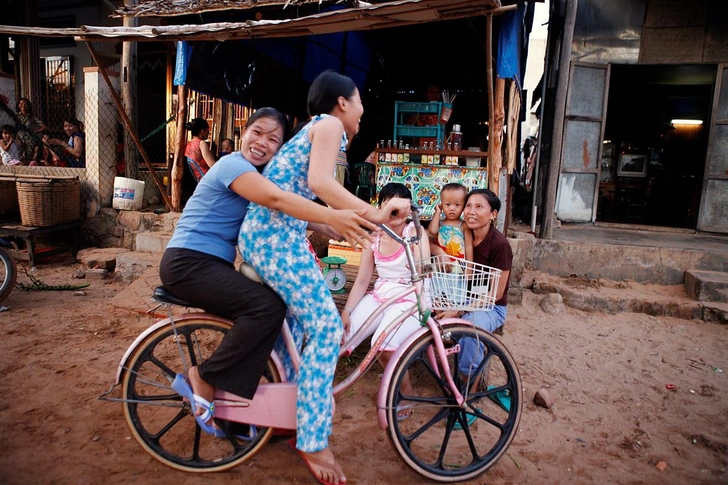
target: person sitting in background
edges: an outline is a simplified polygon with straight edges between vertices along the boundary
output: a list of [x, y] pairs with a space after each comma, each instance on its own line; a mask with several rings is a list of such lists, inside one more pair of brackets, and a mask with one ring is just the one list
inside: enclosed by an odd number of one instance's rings
[[185, 129], [190, 130], [193, 138], [187, 144], [185, 150], [185, 157], [187, 157], [190, 168], [197, 182], [201, 179], [214, 164], [216, 162], [207, 140], [209, 136], [209, 126], [206, 120], [202, 118], [196, 118], [185, 124]]
[[218, 155], [218, 159], [235, 151], [234, 146], [233, 140], [229, 138], [223, 138], [220, 143], [220, 151]]
[[82, 125], [75, 117], [69, 117], [64, 120], [64, 132], [69, 136], [68, 141], [52, 138], [48, 140], [48, 143], [60, 147], [61, 152], [58, 156], [65, 162], [66, 166], [74, 168], [85, 168], [85, 135], [82, 130]]
[[34, 160], [28, 164], [31, 166], [65, 166], [65, 164], [51, 148], [50, 145], [50, 137], [45, 129], [41, 134], [41, 138], [42, 144], [37, 147], [34, 156]]
[[17, 111], [17, 123], [16, 128], [18, 132], [17, 137], [21, 149], [20, 160], [27, 163], [37, 159], [33, 157], [38, 154], [37, 149], [40, 145], [40, 133], [46, 129], [45, 123], [41, 120], [33, 116], [32, 103], [28, 98], [23, 97], [18, 100], [16, 109]]
[[11, 125], [6, 124], [2, 126], [2, 139], [0, 139], [0, 157], [1, 155], [3, 165], [22, 165], [20, 158], [20, 144], [16, 137], [17, 133], [16, 129]]

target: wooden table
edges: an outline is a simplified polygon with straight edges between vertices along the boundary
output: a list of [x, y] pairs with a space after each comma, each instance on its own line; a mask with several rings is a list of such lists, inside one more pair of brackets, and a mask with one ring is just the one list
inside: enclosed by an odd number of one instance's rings
[[24, 226], [18, 222], [7, 222], [0, 226], [0, 237], [10, 237], [22, 239], [25, 243], [28, 252], [17, 250], [8, 250], [8, 253], [15, 259], [30, 261], [31, 266], [35, 266], [36, 248], [36, 237], [56, 233], [66, 232], [70, 236], [71, 242], [62, 244], [47, 251], [43, 251], [43, 255], [54, 255], [69, 251], [75, 252], [78, 247], [80, 220], [73, 222], [44, 227]]

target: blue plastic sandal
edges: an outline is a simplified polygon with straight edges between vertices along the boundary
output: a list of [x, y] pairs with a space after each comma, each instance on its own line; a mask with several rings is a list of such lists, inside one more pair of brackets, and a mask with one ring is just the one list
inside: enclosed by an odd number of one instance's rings
[[[199, 396], [194, 393], [186, 376], [182, 374], [177, 374], [170, 387], [180, 395], [188, 400], [193, 415], [197, 423], [204, 432], [208, 434], [217, 436], [217, 429], [210, 423], [214, 414], [214, 404]], [[196, 414], [198, 406], [203, 409], [203, 413], [199, 415]]]
[[[511, 398], [509, 390], [504, 389], [495, 393], [490, 395], [489, 398], [492, 400], [506, 411], [510, 413], [511, 405]], [[487, 390], [489, 391], [497, 387], [488, 385]]]

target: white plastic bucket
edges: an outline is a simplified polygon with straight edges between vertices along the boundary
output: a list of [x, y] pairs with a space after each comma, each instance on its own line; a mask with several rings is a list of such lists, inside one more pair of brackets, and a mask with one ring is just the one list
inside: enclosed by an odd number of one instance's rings
[[142, 210], [145, 182], [122, 177], [115, 177], [114, 182], [114, 191], [112, 205], [113, 209], [128, 210]]

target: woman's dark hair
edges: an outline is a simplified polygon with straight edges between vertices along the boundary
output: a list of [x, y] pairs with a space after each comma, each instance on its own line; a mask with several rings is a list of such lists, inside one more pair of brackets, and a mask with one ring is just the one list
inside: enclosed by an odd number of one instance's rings
[[497, 195], [492, 191], [488, 189], [474, 189], [469, 192], [466, 199], [466, 204], [473, 195], [483, 195], [487, 201], [492, 211], [499, 211], [501, 207], [501, 202]]
[[1, 128], [0, 126], [0, 131], [9, 133], [10, 135], [14, 135], [18, 133], [15, 127], [11, 125], [7, 124], [3, 124]]
[[393, 182], [387, 184], [383, 186], [378, 196], [378, 206], [381, 206], [385, 202], [390, 199], [395, 198], [400, 198], [412, 200], [412, 196], [410, 190], [404, 185], [400, 183]]
[[326, 70], [319, 75], [313, 82], [309, 90], [307, 104], [308, 113], [311, 116], [330, 113], [338, 103], [338, 98], [342, 95], [345, 99], [349, 99], [355, 92], [356, 86], [352, 79], [344, 75], [337, 73], [332, 70]]
[[197, 136], [204, 129], [209, 129], [209, 125], [207, 121], [203, 118], [195, 118], [189, 122], [185, 123], [185, 129], [189, 130], [193, 136]]
[[25, 97], [20, 97], [16, 106], [16, 111], [19, 112], [19, 105], [22, 100], [26, 103], [28, 110], [27, 109], [28, 114], [32, 114], [33, 110], [32, 102], [27, 98]]
[[283, 113], [272, 107], [263, 107], [255, 111], [247, 120], [245, 127], [248, 128], [252, 123], [261, 118], [271, 118], [278, 122], [278, 123], [283, 129], [283, 138], [282, 142], [288, 140], [290, 128], [288, 120]]
[[64, 120], [63, 121], [76, 126], [79, 130], [82, 130], [82, 124], [77, 118], [71, 116], [64, 118]]

